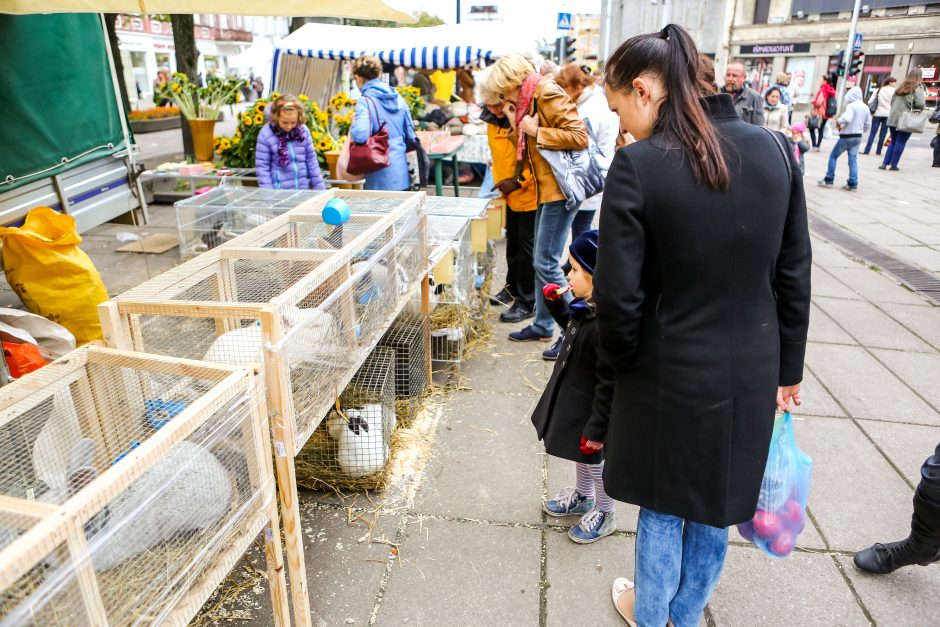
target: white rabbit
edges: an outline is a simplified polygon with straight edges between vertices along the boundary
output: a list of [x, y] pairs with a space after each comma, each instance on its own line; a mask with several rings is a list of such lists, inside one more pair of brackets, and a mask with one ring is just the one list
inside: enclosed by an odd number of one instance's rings
[[68, 480], [69, 451], [82, 437], [81, 426], [70, 396], [66, 390], [53, 396], [51, 412], [33, 445], [31, 458], [35, 475], [49, 487], [50, 491], [60, 494], [67, 494]]
[[351, 408], [343, 410], [348, 417], [348, 421], [336, 412], [332, 412], [326, 426], [331, 436], [338, 441], [337, 448], [337, 460], [343, 472], [352, 477], [362, 477], [382, 469], [388, 458], [389, 450], [385, 435], [385, 428], [383, 417], [383, 408], [381, 404], [366, 404], [360, 409]]
[[[289, 333], [294, 329], [301, 327], [286, 343], [288, 366], [293, 367], [302, 362], [315, 360], [318, 355], [327, 356], [334, 352], [340, 343], [338, 330], [333, 316], [318, 309], [300, 309], [292, 305], [284, 308], [285, 333]], [[250, 326], [229, 331], [215, 339], [203, 358], [207, 361], [238, 365], [248, 365], [254, 363], [263, 363], [262, 336], [260, 321]]]
[[108, 521], [89, 537], [93, 564], [97, 571], [105, 571], [138, 554], [186, 534], [212, 527], [229, 511], [233, 495], [230, 475], [216, 457], [204, 448], [191, 442], [183, 441], [172, 448], [170, 452], [161, 458], [108, 506]]

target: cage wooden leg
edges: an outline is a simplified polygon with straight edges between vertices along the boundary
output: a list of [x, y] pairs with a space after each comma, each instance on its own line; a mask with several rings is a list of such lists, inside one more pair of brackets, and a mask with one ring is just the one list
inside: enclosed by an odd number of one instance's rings
[[283, 556], [283, 550], [280, 533], [280, 527], [276, 501], [272, 503], [269, 511], [270, 517], [268, 526], [264, 529], [265, 543], [265, 555], [267, 566], [268, 579], [273, 609], [274, 622], [277, 627], [286, 627], [290, 625], [290, 612], [286, 578]]
[[[295, 446], [295, 436], [293, 428], [289, 425], [290, 419], [285, 412], [291, 405], [286, 383], [289, 379], [289, 372], [281, 356], [272, 351], [265, 350], [265, 375], [267, 383], [268, 406], [274, 449], [275, 470], [278, 486], [278, 493], [281, 510], [295, 623], [301, 626], [311, 626], [311, 619], [298, 495], [294, 462]], [[265, 343], [276, 344], [281, 338], [282, 332], [276, 309], [267, 308], [261, 312], [262, 328]]]
[[82, 531], [78, 529], [72, 532], [67, 541], [67, 546], [70, 557], [76, 565], [76, 582], [81, 593], [83, 608], [89, 625], [104, 627], [109, 624], [98, 582], [88, 551], [87, 542]]
[[[429, 275], [426, 273], [421, 282], [421, 309], [422, 317], [427, 317], [430, 313], [430, 284]], [[428, 347], [426, 365], [426, 375], [425, 379], [429, 386], [432, 380], [432, 372], [433, 368], [432, 359], [432, 352], [430, 349], [430, 335], [425, 340]]]

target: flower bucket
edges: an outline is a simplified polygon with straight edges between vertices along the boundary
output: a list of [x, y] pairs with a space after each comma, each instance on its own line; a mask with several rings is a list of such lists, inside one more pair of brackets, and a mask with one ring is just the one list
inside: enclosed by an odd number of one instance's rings
[[197, 118], [188, 120], [192, 134], [194, 151], [196, 159], [200, 162], [207, 161], [212, 161], [215, 153], [214, 138], [214, 132], [215, 120]]

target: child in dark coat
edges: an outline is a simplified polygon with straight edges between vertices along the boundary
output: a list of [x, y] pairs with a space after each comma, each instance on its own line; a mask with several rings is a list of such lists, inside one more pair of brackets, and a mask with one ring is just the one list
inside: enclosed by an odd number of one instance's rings
[[570, 246], [568, 280], [576, 298], [567, 306], [562, 296], [564, 291], [554, 284], [545, 285], [543, 292], [549, 311], [564, 331], [564, 340], [550, 379], [531, 417], [539, 438], [543, 440], [547, 454], [576, 462], [576, 486], [566, 488], [553, 498], [543, 503], [544, 512], [555, 517], [583, 514], [578, 524], [569, 530], [568, 535], [573, 542], [584, 544], [594, 542], [615, 531], [614, 502], [605, 492], [602, 479], [603, 453], [613, 389], [613, 374], [598, 361], [598, 333], [592, 296], [593, 290], [592, 276], [596, 260], [598, 231], [590, 230], [578, 237]]

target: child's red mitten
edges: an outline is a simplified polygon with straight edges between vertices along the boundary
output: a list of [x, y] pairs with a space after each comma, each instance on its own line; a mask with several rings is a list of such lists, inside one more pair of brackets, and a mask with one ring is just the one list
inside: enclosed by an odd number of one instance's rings
[[582, 436], [581, 439], [581, 443], [579, 449], [584, 455], [591, 455], [596, 453], [604, 447], [604, 443], [595, 441], [589, 440]]
[[554, 301], [559, 299], [571, 289], [570, 286], [562, 287], [553, 283], [551, 283], [544, 286], [542, 290], [544, 298], [549, 301]]

